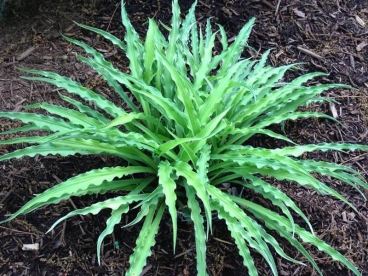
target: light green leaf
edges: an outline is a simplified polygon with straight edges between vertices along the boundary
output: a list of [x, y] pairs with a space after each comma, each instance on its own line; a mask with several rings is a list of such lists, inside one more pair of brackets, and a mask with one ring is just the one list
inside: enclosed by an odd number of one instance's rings
[[160, 162], [158, 169], [158, 175], [159, 185], [161, 185], [165, 196], [165, 202], [168, 207], [171, 216], [173, 227], [173, 249], [175, 253], [177, 235], [177, 214], [176, 203], [177, 197], [175, 192], [176, 184], [172, 177], [173, 172], [174, 168], [169, 164], [171, 163], [167, 162]]
[[98, 120], [99, 122], [106, 123], [109, 121], [105, 116], [96, 110], [86, 105], [85, 105], [78, 101], [69, 97], [65, 96], [60, 93], [59, 94], [59, 95], [62, 99], [78, 108], [78, 110], [82, 113], [88, 114], [89, 115]]
[[239, 222], [233, 217], [224, 211], [223, 207], [218, 203], [214, 202], [212, 205], [217, 211], [219, 219], [224, 219], [227, 226], [231, 234], [234, 239], [239, 252], [243, 259], [243, 264], [248, 268], [248, 272], [250, 276], [257, 276], [258, 273], [248, 247], [244, 241], [250, 239], [243, 228], [239, 227]]
[[77, 111], [67, 108], [61, 106], [44, 103], [40, 104], [34, 104], [26, 106], [25, 108], [29, 109], [34, 108], [41, 108], [47, 111], [52, 114], [57, 115], [64, 118], [69, 120], [72, 124], [77, 125], [79, 125], [85, 128], [94, 127], [101, 127], [103, 124], [95, 118], [87, 116], [87, 115]]
[[[208, 185], [207, 190], [211, 198], [211, 202], [215, 202], [230, 216], [235, 219], [236, 219], [236, 223], [233, 223], [234, 227], [236, 227], [238, 232], [242, 232], [242, 237], [247, 240], [248, 245], [257, 250], [265, 259], [269, 265], [274, 275], [277, 275], [277, 270], [275, 262], [273, 257], [267, 245], [264, 241], [264, 237], [260, 233], [261, 228], [255, 221], [245, 214], [243, 210], [230, 199], [229, 196], [214, 186]], [[241, 228], [246, 229], [246, 231], [241, 231]], [[218, 212], [222, 212], [219, 208]]]
[[16, 112], [0, 112], [0, 117], [8, 118], [14, 120], [19, 120], [25, 123], [31, 123], [38, 128], [33, 128], [30, 130], [37, 130], [35, 129], [50, 131], [54, 132], [61, 131], [65, 131], [74, 130], [79, 128], [79, 126], [74, 125], [65, 121], [61, 119], [49, 116], [42, 115], [30, 113]]
[[206, 271], [206, 264], [207, 266], [206, 257], [206, 235], [204, 229], [204, 221], [201, 212], [200, 206], [198, 202], [195, 198], [196, 192], [194, 188], [190, 186], [185, 185], [186, 194], [188, 199], [188, 206], [191, 210], [190, 215], [194, 225], [194, 230], [196, 249], [197, 271], [198, 275], [203, 276], [208, 275]]
[[147, 194], [143, 194], [141, 195], [137, 195], [131, 196], [133, 195], [123, 196], [117, 197], [96, 203], [82, 209], [78, 209], [68, 213], [68, 214], [58, 219], [49, 229], [46, 233], [46, 234], [53, 230], [59, 223], [71, 217], [78, 215], [84, 215], [91, 214], [95, 215], [97, 214], [102, 210], [108, 208], [115, 210], [119, 209], [122, 206], [126, 207], [125, 206], [133, 202], [138, 201], [144, 200], [147, 196]]
[[121, 5], [121, 12], [122, 24], [124, 25], [126, 33], [124, 38], [126, 43], [126, 55], [129, 59], [130, 62], [129, 67], [131, 71], [133, 76], [140, 78], [143, 74], [142, 64], [140, 64], [141, 56], [144, 51], [144, 47], [137, 33], [131, 23], [129, 19], [125, 8], [125, 4], [123, 2]]
[[122, 41], [115, 36], [110, 33], [107, 32], [100, 29], [96, 28], [86, 25], [75, 22], [74, 23], [79, 26], [83, 28], [94, 32], [102, 36], [113, 43], [113, 44], [118, 46], [121, 50], [126, 51], [126, 46], [123, 41]]
[[[297, 225], [295, 232], [303, 241], [303, 242], [310, 243], [317, 247], [320, 250], [326, 253], [334, 259], [342, 263], [352, 271], [356, 275], [362, 275], [353, 264], [349, 261], [341, 254], [323, 241], [304, 229]], [[282, 216], [263, 207], [259, 205], [243, 199], [238, 199], [235, 200], [240, 203], [245, 205], [249, 209], [251, 209], [252, 213], [258, 216], [264, 220], [267, 227], [274, 229], [275, 225], [285, 228], [290, 233], [292, 228], [289, 220]], [[308, 260], [312, 263], [315, 261]], [[321, 271], [319, 270], [320, 275], [322, 275]], [[233, 196], [232, 198], [234, 201], [235, 199]]]
[[75, 94], [81, 97], [87, 101], [91, 101], [96, 104], [96, 106], [110, 114], [111, 116], [116, 117], [125, 113], [123, 110], [102, 96], [83, 86], [79, 83], [69, 78], [61, 76], [55, 73], [43, 71], [36, 70], [20, 69], [21, 71], [33, 74], [44, 76], [45, 77], [21, 77], [28, 80], [40, 81], [52, 84], [58, 87], [63, 88], [69, 93]]
[[49, 142], [53, 140], [62, 135], [64, 134], [62, 133], [57, 133], [46, 136], [38, 136], [22, 137], [6, 140], [0, 140], [0, 145], [20, 144], [21, 143], [41, 144]]
[[368, 146], [366, 145], [351, 144], [343, 143], [321, 143], [319, 144], [313, 144], [297, 146], [286, 147], [277, 149], [274, 149], [273, 152], [281, 156], [291, 156], [298, 157], [307, 152], [320, 151], [325, 152], [329, 150], [342, 151], [347, 150], [351, 151], [358, 150], [364, 150], [364, 151], [368, 150]]
[[174, 164], [174, 167], [178, 176], [180, 176], [184, 177], [188, 185], [192, 186], [196, 191], [197, 196], [200, 198], [204, 206], [206, 216], [207, 220], [207, 237], [210, 229], [212, 232], [212, 220], [211, 209], [207, 192], [207, 187], [209, 187], [208, 183], [202, 183], [199, 178], [198, 174], [194, 172], [192, 168], [189, 164], [179, 161]]
[[116, 224], [120, 223], [122, 214], [126, 213], [130, 210], [128, 205], [124, 205], [122, 204], [117, 209], [111, 208], [114, 210], [112, 210], [110, 218], [106, 221], [106, 227], [102, 233], [100, 235], [97, 242], [97, 255], [98, 263], [101, 264], [101, 246], [103, 241], [106, 236], [112, 233]]
[[163, 54], [156, 50], [155, 54], [159, 61], [161, 61], [169, 72], [171, 77], [176, 85], [176, 91], [178, 99], [183, 103], [185, 108], [184, 112], [189, 123], [189, 127], [192, 131], [193, 136], [194, 135], [199, 132], [200, 128], [198, 113], [195, 106], [198, 105], [198, 95], [193, 85], [185, 77], [181, 75], [169, 61], [163, 55]]
[[[155, 237], [158, 231], [159, 226], [165, 207], [163, 203], [160, 207], [152, 206], [146, 218], [142, 228], [136, 241], [136, 246], [133, 253], [129, 259], [130, 266], [127, 272], [126, 271], [126, 276], [136, 276], [140, 275], [142, 271], [144, 266], [145, 266], [147, 257], [151, 255], [151, 250], [150, 248], [154, 245], [155, 241]], [[153, 216], [157, 210], [156, 216], [153, 221]]]
[[141, 119], [144, 118], [144, 115], [140, 113], [136, 113], [132, 112], [130, 113], [124, 114], [118, 117], [111, 121], [103, 127], [103, 130], [116, 126], [123, 125], [127, 123], [131, 122], [137, 119]]
[[112, 181], [116, 177], [120, 177], [137, 173], [145, 173], [152, 172], [152, 170], [146, 167], [136, 167], [132, 166], [130, 167], [116, 167], [99, 169], [80, 174], [50, 188], [29, 201], [7, 219], [1, 222], [2, 223], [7, 222], [22, 214], [26, 214], [47, 205], [59, 203], [61, 200], [65, 200], [73, 196], [79, 196], [87, 194], [90, 187], [101, 185], [105, 181]]
[[274, 187], [268, 183], [256, 177], [248, 175], [244, 175], [244, 178], [251, 180], [250, 184], [242, 182], [238, 183], [250, 189], [252, 189], [263, 196], [265, 198], [271, 200], [272, 203], [280, 208], [284, 214], [288, 217], [293, 228], [293, 235], [295, 231], [295, 224], [292, 215], [287, 207], [291, 208], [295, 212], [304, 219], [304, 220], [308, 225], [313, 234], [313, 229], [308, 219], [305, 215], [293, 201], [284, 193], [280, 190]]

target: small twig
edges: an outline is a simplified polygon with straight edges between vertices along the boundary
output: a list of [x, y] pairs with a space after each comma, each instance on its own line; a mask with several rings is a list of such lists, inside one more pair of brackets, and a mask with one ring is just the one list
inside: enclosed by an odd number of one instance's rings
[[12, 65], [14, 65], [19, 62], [14, 59], [16, 58], [13, 58], [13, 61], [6, 63], [3, 64], [4, 69], [5, 68], [11, 66]]
[[212, 238], [219, 242], [232, 245], [232, 243], [224, 240], [219, 239], [219, 238], [214, 237]]
[[61, 233], [60, 240], [63, 245], [64, 247], [65, 245], [65, 234], [66, 224], [66, 220], [64, 220], [62, 229]]
[[305, 54], [306, 54], [314, 58], [321, 60], [323, 60], [323, 57], [307, 49], [303, 48], [299, 46], [297, 46], [297, 49]]
[[355, 157], [349, 159], [345, 161], [341, 162], [341, 164], [344, 164], [349, 162], [353, 162], [360, 161], [364, 159], [365, 159], [368, 154], [368, 153], [364, 153], [364, 154], [359, 155]]
[[5, 229], [12, 232], [16, 232], [22, 234], [33, 235], [37, 235], [37, 234], [29, 232], [21, 231], [22, 230], [17, 230], [12, 228], [8, 228], [3, 226], [0, 226], [1, 229]]
[[119, 2], [116, 6], [116, 7], [110, 19], [108, 26], [107, 25], [106, 31], [108, 31], [111, 25], [111, 23], [119, 6], [121, 5], [121, 2]]
[[36, 49], [36, 48], [32, 46], [32, 47], [29, 48], [25, 51], [16, 57], [17, 62], [18, 61], [21, 61], [26, 58], [33, 53]]
[[267, 6], [272, 9], [276, 8], [275, 7], [267, 1], [265, 0], [261, 0], [261, 2]]
[[[71, 204], [76, 211], [78, 209], [71, 198], [68, 199], [68, 200]], [[84, 221], [84, 219], [83, 215], [79, 215], [82, 220]]]
[[174, 256], [174, 260], [175, 259], [184, 255], [194, 250], [192, 249], [188, 249], [190, 250], [187, 250]]
[[275, 14], [275, 18], [277, 16], [279, 9], [281, 1], [282, 0], [278, 0], [276, 7]]

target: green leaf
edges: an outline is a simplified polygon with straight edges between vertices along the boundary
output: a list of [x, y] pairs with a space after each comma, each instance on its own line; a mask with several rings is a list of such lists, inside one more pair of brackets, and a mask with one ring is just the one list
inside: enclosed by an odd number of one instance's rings
[[[176, 91], [178, 99], [183, 103], [185, 108], [184, 112], [189, 123], [189, 127], [194, 135], [199, 132], [200, 126], [199, 122], [198, 113], [195, 107], [198, 103], [198, 95], [195, 90], [195, 89], [191, 83], [175, 69], [175, 68], [163, 55], [163, 54], [158, 51], [154, 52], [158, 58], [158, 60], [162, 62], [166, 68], [170, 73], [171, 77], [176, 85]], [[193, 104], [196, 103], [196, 105]]]
[[366, 145], [351, 144], [343, 143], [322, 143], [318, 144], [313, 144], [297, 146], [286, 147], [273, 150], [273, 152], [281, 156], [291, 156], [298, 157], [307, 152], [320, 151], [325, 152], [329, 150], [343, 151], [346, 150], [352, 151], [357, 150], [364, 150], [364, 151], [368, 150], [368, 146]]
[[[310, 243], [333, 258], [333, 259], [342, 263], [352, 271], [356, 275], [362, 275], [353, 264], [349, 261], [341, 254], [323, 241], [304, 229], [297, 225], [296, 224], [295, 233], [304, 241], [302, 242]], [[260, 217], [262, 217], [265, 222], [267, 227], [274, 229], [274, 225], [278, 225], [284, 228], [290, 233], [292, 228], [289, 220], [284, 217], [277, 214], [259, 205], [246, 200], [237, 198], [236, 201], [242, 204], [252, 211], [252, 213]], [[323, 274], [318, 270], [321, 276]], [[231, 198], [235, 200], [234, 196]], [[314, 261], [308, 260], [314, 263]]]
[[106, 225], [107, 225], [105, 229], [100, 235], [97, 242], [97, 255], [98, 263], [101, 264], [101, 258], [100, 254], [101, 250], [101, 246], [103, 241], [106, 236], [112, 233], [116, 224], [120, 223], [122, 214], [126, 213], [130, 210], [128, 205], [122, 205], [115, 209], [112, 210], [110, 218], [106, 221]]
[[87, 115], [77, 111], [60, 106], [56, 105], [46, 104], [48, 103], [44, 103], [40, 104], [34, 104], [26, 106], [25, 108], [29, 109], [34, 108], [41, 108], [47, 111], [52, 114], [68, 119], [71, 123], [75, 125], [79, 125], [85, 128], [94, 127], [101, 127], [103, 124], [99, 121], [92, 117], [87, 116]]
[[116, 117], [125, 113], [123, 110], [102, 96], [83, 86], [77, 82], [69, 78], [61, 76], [55, 73], [43, 71], [36, 70], [20, 69], [21, 71], [33, 74], [44, 76], [45, 77], [21, 77], [28, 80], [40, 81], [52, 84], [58, 87], [63, 88], [69, 93], [75, 94], [81, 97], [87, 101], [91, 101], [96, 104], [96, 106], [105, 111], [112, 116]]
[[[322, 275], [322, 273], [318, 266], [312, 257], [299, 241], [293, 236], [290, 230], [290, 227], [288, 230], [277, 223], [274, 223], [265, 216], [262, 212], [257, 212], [259, 211], [255, 208], [248, 208], [249, 205], [242, 205], [250, 212], [257, 218], [264, 221], [267, 227], [268, 228], [272, 230], [276, 230], [278, 234], [282, 237], [283, 237], [295, 247], [298, 251], [304, 255], [307, 260], [311, 263], [316, 271], [321, 275]], [[244, 202], [249, 203], [249, 202], [243, 199], [229, 195], [236, 202], [240, 204], [243, 204]], [[264, 209], [272, 215], [276, 214], [277, 215], [278, 214], [274, 212], [267, 209]], [[258, 206], [262, 207], [262, 206], [255, 204], [254, 205], [254, 206]]]
[[248, 269], [248, 274], [251, 276], [257, 276], [258, 273], [248, 247], [244, 241], [249, 239], [247, 234], [243, 228], [239, 227], [239, 223], [236, 219], [226, 212], [225, 212], [223, 207], [218, 203], [212, 203], [213, 207], [217, 210], [218, 216], [220, 219], [224, 219], [231, 234], [234, 239], [240, 255], [243, 257], [243, 263]]
[[177, 214], [176, 203], [177, 197], [175, 192], [176, 184], [172, 177], [173, 172], [174, 168], [169, 164], [171, 163], [167, 162], [160, 162], [158, 170], [158, 174], [159, 184], [162, 186], [163, 192], [165, 195], [165, 202], [168, 207], [171, 216], [173, 227], [173, 249], [175, 253], [177, 235]]
[[[273, 257], [267, 245], [264, 241], [264, 236], [261, 235], [260, 232], [261, 227], [252, 219], [245, 214], [242, 209], [235, 204], [227, 195], [217, 188], [210, 185], [206, 188], [208, 192], [211, 197], [211, 202], [213, 201], [217, 203], [227, 214], [237, 220], [232, 226], [236, 227], [238, 232], [241, 231], [242, 233], [242, 237], [247, 240], [248, 245], [257, 250], [265, 259], [269, 265], [275, 276], [277, 274], [277, 270], [275, 262]], [[227, 218], [226, 222], [231, 224], [231, 221]], [[246, 231], [242, 231], [241, 228], [247, 229]], [[222, 212], [219, 208], [218, 212]]]
[[62, 135], [64, 134], [62, 133], [57, 133], [46, 136], [38, 136], [22, 137], [6, 140], [0, 140], [0, 145], [18, 144], [22, 143], [41, 144], [46, 143], [53, 140]]
[[125, 27], [126, 33], [124, 38], [126, 43], [126, 55], [130, 62], [129, 67], [131, 71], [133, 76], [140, 78], [143, 74], [142, 64], [140, 64], [141, 56], [144, 51], [144, 47], [137, 33], [131, 23], [128, 17], [125, 7], [124, 2], [121, 5], [121, 11], [122, 23]]
[[65, 131], [74, 130], [79, 128], [79, 126], [74, 125], [63, 120], [54, 117], [36, 114], [31, 113], [15, 112], [0, 112], [0, 117], [8, 118], [14, 120], [19, 120], [25, 123], [31, 123], [38, 128], [32, 128], [32, 131], [36, 129], [50, 131], [54, 132], [61, 131]]
[[129, 167], [116, 167], [99, 169], [80, 174], [50, 188], [29, 201], [16, 212], [0, 223], [7, 222], [22, 214], [26, 214], [47, 205], [59, 203], [60, 201], [65, 200], [73, 196], [79, 196], [87, 194], [90, 187], [101, 185], [105, 181], [112, 181], [116, 177], [120, 177], [137, 173], [145, 173], [152, 172], [152, 170], [145, 167], [136, 167], [133, 166]]
[[254, 26], [255, 18], [251, 18], [242, 28], [237, 36], [235, 40], [226, 50], [222, 52], [222, 54], [218, 56], [218, 58], [213, 60], [213, 63], [218, 63], [218, 61], [223, 59], [223, 63], [222, 65], [219, 73], [223, 73], [236, 62], [238, 61], [244, 49], [247, 45], [247, 41], [250, 35], [253, 24]]
[[144, 200], [147, 195], [148, 194], [142, 195], [144, 194], [140, 195], [134, 195], [123, 196], [117, 197], [100, 202], [91, 205], [82, 209], [78, 209], [68, 213], [68, 214], [58, 219], [49, 229], [46, 233], [46, 234], [53, 230], [59, 223], [71, 217], [78, 215], [83, 215], [92, 214], [94, 215], [98, 214], [101, 210], [108, 208], [115, 210], [119, 209], [122, 206], [126, 206], [126, 205], [135, 201], [139, 201]]
[[[147, 216], [150, 211], [151, 207], [157, 207], [161, 198], [164, 196], [162, 191], [162, 187], [160, 186], [159, 186], [144, 200], [135, 207], [136, 208], [140, 207], [140, 210], [135, 219], [134, 219], [129, 223], [122, 227], [126, 228], [134, 225], [141, 221], [145, 216]], [[135, 190], [130, 193], [132, 194], [138, 194], [140, 190]]]
[[75, 22], [74, 22], [76, 25], [83, 28], [94, 32], [102, 36], [106, 39], [112, 42], [113, 44], [118, 46], [121, 50], [126, 51], [126, 46], [123, 41], [122, 41], [115, 36], [107, 32], [100, 29], [96, 28], [86, 25]]
[[199, 178], [198, 174], [194, 172], [192, 168], [189, 164], [179, 161], [174, 164], [174, 167], [178, 176], [181, 176], [185, 178], [187, 184], [192, 187], [196, 190], [196, 194], [201, 200], [204, 206], [206, 216], [207, 220], [207, 237], [210, 229], [212, 232], [212, 220], [211, 209], [207, 192], [207, 187], [209, 187], [208, 183], [202, 183]]
[[210, 183], [208, 177], [208, 169], [210, 165], [211, 155], [210, 157], [211, 151], [211, 146], [206, 144], [206, 145], [203, 146], [200, 151], [200, 156], [196, 164], [197, 168], [198, 178], [199, 176], [199, 181], [202, 183]]
[[50, 142], [50, 143], [43, 144], [35, 146], [30, 146], [23, 149], [21, 149], [5, 154], [0, 157], [0, 161], [2, 161], [14, 158], [19, 158], [27, 156], [32, 157], [36, 156], [38, 154], [43, 156], [50, 155], [54, 155], [59, 154], [57, 155], [65, 156], [72, 155], [77, 153], [84, 154], [91, 154], [91, 152], [83, 150], [74, 150], [69, 147], [67, 147], [61, 148], [54, 145]]
[[256, 177], [244, 174], [244, 178], [251, 180], [250, 184], [242, 182], [238, 183], [255, 191], [260, 194], [265, 198], [271, 200], [272, 203], [280, 208], [284, 214], [288, 217], [293, 228], [293, 234], [295, 231], [295, 224], [292, 215], [287, 207], [291, 208], [295, 212], [304, 219], [304, 220], [308, 225], [313, 234], [313, 229], [308, 219], [302, 211], [298, 207], [288, 196], [278, 189], [272, 186], [268, 183]]
[[104, 130], [115, 126], [123, 125], [127, 123], [131, 122], [137, 119], [141, 119], [144, 118], [144, 115], [140, 113], [136, 113], [132, 112], [130, 113], [124, 114], [118, 117], [111, 121], [103, 128]]
[[194, 225], [194, 230], [196, 249], [197, 271], [198, 275], [204, 276], [207, 275], [206, 268], [207, 263], [206, 260], [206, 235], [204, 229], [204, 221], [201, 212], [200, 206], [198, 202], [195, 198], [196, 192], [194, 188], [190, 186], [185, 185], [186, 194], [188, 199], [188, 206], [191, 210], [190, 215]]
[[144, 64], [144, 73], [143, 78], [145, 83], [148, 84], [151, 82], [154, 77], [153, 65], [155, 61], [155, 53], [154, 55], [155, 47], [155, 43], [158, 43], [158, 39], [160, 32], [157, 25], [154, 20], [150, 19], [149, 20], [149, 25], [146, 38], [144, 45], [145, 50], [144, 52], [144, 56], [143, 60]]
[[[151, 250], [150, 248], [154, 245], [155, 241], [155, 237], [158, 231], [159, 226], [165, 207], [162, 203], [160, 207], [152, 206], [146, 218], [142, 228], [136, 241], [136, 246], [133, 253], [129, 259], [130, 266], [126, 274], [128, 276], [135, 276], [140, 275], [142, 271], [144, 266], [145, 266], [147, 257], [151, 255]], [[153, 219], [154, 214], [157, 209], [156, 217]]]
[[99, 122], [106, 123], [109, 121], [104, 115], [90, 107], [85, 105], [78, 101], [69, 97], [65, 96], [60, 93], [59, 94], [59, 95], [62, 99], [78, 108], [78, 110], [82, 113], [84, 113], [91, 116], [99, 121]]

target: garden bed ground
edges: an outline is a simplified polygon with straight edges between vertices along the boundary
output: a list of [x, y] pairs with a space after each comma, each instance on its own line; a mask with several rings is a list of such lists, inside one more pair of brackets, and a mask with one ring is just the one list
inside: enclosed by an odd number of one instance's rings
[[[230, 38], [236, 35], [240, 28], [252, 17], [258, 18], [248, 44], [253, 48], [243, 55], [257, 57], [267, 49], [273, 48], [269, 62], [275, 66], [299, 62], [306, 71], [322, 71], [330, 74], [317, 80], [324, 83], [339, 82], [354, 86], [354, 90], [331, 90], [325, 95], [337, 100], [339, 104], [315, 106], [310, 108], [337, 116], [344, 126], [321, 120], [307, 120], [289, 123], [284, 127], [288, 136], [301, 144], [309, 143], [339, 141], [368, 144], [368, 37], [368, 4], [366, 0], [339, 0], [311, 1], [289, 0], [228, 0], [218, 1], [204, 0], [199, 2], [197, 9], [197, 18], [201, 23], [210, 16], [214, 22], [224, 25]], [[120, 22], [120, 6], [117, 0], [76, 1], [18, 0], [8, 2], [8, 15], [0, 24], [0, 110], [20, 110], [27, 104], [44, 101], [57, 103], [57, 89], [41, 83], [33, 83], [20, 79], [19, 67], [54, 71], [74, 78], [97, 91], [111, 97], [104, 81], [93, 72], [75, 59], [75, 52], [81, 51], [62, 39], [60, 33], [82, 40], [96, 47], [124, 70], [126, 62], [115, 49], [100, 38], [77, 27], [72, 21], [92, 25], [118, 35], [124, 34]], [[75, 217], [58, 226], [51, 234], [44, 234], [57, 218], [73, 210], [90, 204], [107, 196], [101, 195], [74, 199], [20, 217], [9, 223], [0, 225], [0, 275], [124, 275], [140, 226], [123, 229], [117, 226], [114, 234], [106, 238], [103, 247], [101, 267], [96, 262], [96, 242], [99, 234], [104, 228], [109, 212], [101, 212], [98, 216]], [[356, 265], [364, 275], [368, 275], [368, 215], [367, 204], [357, 192], [347, 185], [322, 179], [355, 204], [360, 213], [356, 213], [344, 204], [289, 183], [275, 183], [291, 197], [305, 211], [313, 225], [317, 235], [342, 253]], [[119, 161], [102, 156], [78, 157], [52, 157], [27, 158], [2, 162], [0, 166], [0, 219], [20, 208], [34, 195], [61, 181], [81, 172], [114, 164]], [[192, 225], [180, 221], [176, 253], [172, 249], [172, 235], [169, 216], [162, 224], [143, 275], [195, 275], [195, 249]], [[210, 275], [248, 275], [245, 269], [225, 225], [220, 221], [214, 223], [213, 235], [208, 240], [208, 271]], [[133, 22], [142, 35], [146, 32], [146, 19], [152, 16], [166, 24], [170, 20], [171, 0], [132, 0], [125, 3]], [[324, 153], [312, 155], [317, 159], [347, 164], [358, 170], [367, 178], [368, 159], [365, 153]], [[314, 248], [308, 248], [326, 275], [350, 275], [346, 269]], [[310, 265], [304, 267], [292, 264], [278, 258], [279, 275], [315, 275]], [[265, 262], [259, 255], [253, 254], [260, 275], [270, 275], [270, 271]], [[281, 244], [289, 255], [303, 260], [288, 243], [280, 239]], [[17, 123], [0, 119], [0, 131], [15, 127]], [[23, 244], [40, 243], [40, 248], [35, 251], [22, 251]], [[190, 7], [192, 0], [179, 1], [184, 12]], [[14, 150], [16, 146], [0, 146], [0, 154]], [[246, 195], [253, 200], [264, 202], [253, 195]], [[302, 72], [296, 72], [287, 76], [291, 78]], [[129, 221], [134, 214], [130, 214], [124, 220]]]

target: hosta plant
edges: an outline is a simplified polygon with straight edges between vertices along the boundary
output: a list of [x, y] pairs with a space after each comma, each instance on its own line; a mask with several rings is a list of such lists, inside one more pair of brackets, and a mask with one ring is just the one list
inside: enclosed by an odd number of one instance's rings
[[[173, 1], [171, 26], [159, 25], [150, 19], [148, 23], [148, 30], [143, 41], [134, 29], [122, 4], [122, 22], [125, 28], [124, 41], [105, 31], [79, 24], [83, 28], [94, 32], [108, 40], [122, 51], [129, 60], [129, 70], [120, 71], [100, 53], [83, 42], [65, 36], [67, 41], [84, 49], [87, 55], [77, 57], [100, 74], [124, 104], [120, 105], [68, 78], [51, 72], [21, 69], [34, 76], [23, 77], [29, 80], [46, 82], [60, 88], [60, 97], [68, 104], [63, 106], [46, 103], [35, 103], [24, 108], [35, 112], [1, 112], [0, 117], [22, 121], [25, 125], [5, 133], [25, 133], [35, 131], [48, 134], [41, 136], [28, 135], [0, 142], [3, 144], [27, 144], [27, 146], [3, 155], [0, 161], [27, 156], [104, 154], [121, 158], [124, 165], [92, 170], [73, 177], [37, 195], [3, 222], [8, 221], [50, 204], [56, 204], [73, 196], [78, 196], [114, 192], [114, 197], [74, 211], [56, 221], [50, 230], [63, 220], [76, 215], [97, 214], [103, 209], [111, 209], [111, 215], [97, 241], [98, 261], [103, 240], [114, 228], [131, 208], [139, 209], [136, 218], [124, 227], [140, 223], [140, 232], [133, 252], [129, 260], [130, 266], [126, 275], [139, 275], [144, 267], [149, 256], [165, 212], [172, 222], [174, 251], [177, 237], [179, 214], [186, 213], [192, 224], [195, 235], [197, 268], [198, 275], [206, 275], [206, 241], [211, 233], [214, 216], [225, 221], [250, 275], [258, 275], [250, 251], [261, 253], [276, 276], [278, 272], [273, 253], [293, 262], [300, 262], [287, 255], [273, 235], [284, 238], [310, 262], [318, 273], [323, 274], [302, 243], [312, 244], [359, 275], [359, 271], [344, 256], [316, 237], [306, 216], [286, 194], [272, 185], [266, 180], [288, 181], [313, 190], [323, 195], [335, 197], [356, 210], [346, 198], [319, 180], [317, 174], [346, 183], [359, 191], [368, 188], [362, 176], [351, 168], [338, 164], [298, 158], [308, 152], [336, 150], [367, 150], [368, 146], [340, 143], [329, 143], [298, 145], [284, 135], [271, 130], [270, 126], [290, 120], [309, 118], [334, 119], [327, 115], [298, 109], [313, 102], [324, 102], [326, 98], [320, 96], [321, 92], [334, 88], [347, 89], [343, 84], [328, 84], [306, 85], [308, 81], [322, 73], [307, 73], [287, 83], [281, 80], [287, 71], [297, 69], [295, 64], [273, 68], [267, 64], [267, 50], [258, 61], [241, 57], [255, 19], [250, 20], [240, 31], [233, 43], [229, 44], [224, 28], [217, 25], [214, 33], [209, 20], [200, 28], [195, 19], [195, 2], [185, 17], [181, 20], [178, 0]], [[252, 147], [250, 140], [255, 134], [281, 140], [286, 146], [279, 148]], [[238, 187], [245, 194], [250, 190], [273, 203], [275, 208], [269, 209], [225, 188]], [[303, 218], [309, 229], [303, 228], [294, 222], [292, 212]]]

